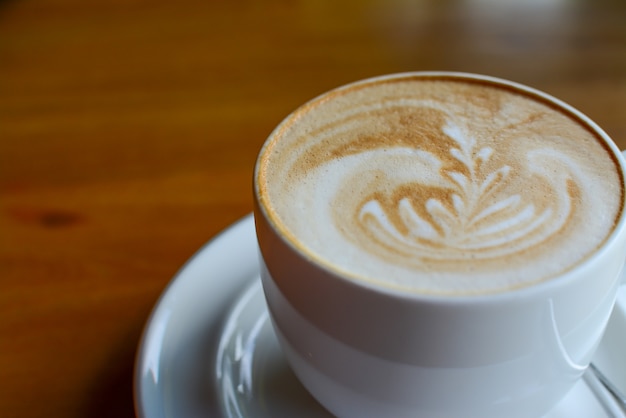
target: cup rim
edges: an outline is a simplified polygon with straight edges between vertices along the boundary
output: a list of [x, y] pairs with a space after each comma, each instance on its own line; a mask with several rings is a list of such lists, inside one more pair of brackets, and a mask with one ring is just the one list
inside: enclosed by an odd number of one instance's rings
[[[263, 144], [256, 159], [253, 176], [253, 186], [255, 205], [255, 212], [260, 211], [275, 235], [292, 251], [307, 260], [318, 268], [347, 284], [394, 298], [440, 304], [441, 303], [458, 304], [491, 302], [500, 303], [545, 293], [549, 293], [573, 280], [582, 271], [594, 264], [615, 246], [621, 235], [626, 234], [626, 159], [624, 155], [607, 133], [595, 122], [579, 110], [565, 102], [545, 92], [520, 83], [497, 77], [466, 72], [450, 71], [411, 71], [381, 75], [358, 80], [327, 91], [302, 104], [284, 118], [269, 135]], [[540, 281], [527, 283], [517, 288], [476, 293], [465, 293], [459, 294], [422, 292], [418, 290], [400, 289], [361, 279], [356, 275], [343, 272], [300, 248], [281, 232], [281, 228], [267, 209], [264, 200], [260, 198], [259, 183], [258, 179], [261, 160], [266, 150], [284, 127], [298, 114], [325, 97], [335, 93], [361, 85], [384, 80], [391, 80], [416, 77], [421, 78], [446, 79], [465, 79], [492, 84], [501, 87], [508, 87], [541, 100], [576, 118], [580, 123], [586, 126], [600, 138], [613, 157], [619, 168], [618, 174], [621, 181], [622, 199], [618, 219], [611, 231], [597, 249], [586, 258], [565, 271]]]

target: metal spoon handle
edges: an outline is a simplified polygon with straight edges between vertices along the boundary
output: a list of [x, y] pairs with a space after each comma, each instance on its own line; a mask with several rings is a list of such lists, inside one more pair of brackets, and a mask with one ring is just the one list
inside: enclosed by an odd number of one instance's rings
[[613, 418], [626, 418], [626, 398], [616, 386], [602, 373], [591, 363], [583, 378], [602, 405], [606, 412]]

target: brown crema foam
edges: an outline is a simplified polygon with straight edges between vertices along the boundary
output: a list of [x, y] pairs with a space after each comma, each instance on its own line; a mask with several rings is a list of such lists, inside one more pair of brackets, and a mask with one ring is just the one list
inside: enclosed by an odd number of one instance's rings
[[564, 274], [591, 256], [608, 239], [623, 211], [624, 184], [619, 162], [602, 135], [576, 113], [533, 91], [486, 79], [457, 75], [401, 75], [363, 81], [330, 92], [304, 105], [287, 118], [269, 138], [260, 155], [255, 179], [260, 202], [274, 225], [296, 248], [329, 268], [348, 277], [411, 292], [442, 294], [484, 294], [522, 287]]

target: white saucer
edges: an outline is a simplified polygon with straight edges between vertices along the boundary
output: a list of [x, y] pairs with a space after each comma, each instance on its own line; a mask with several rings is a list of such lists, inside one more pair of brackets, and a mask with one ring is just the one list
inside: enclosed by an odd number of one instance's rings
[[[177, 274], [165, 291], [154, 309], [146, 326], [139, 348], [135, 372], [135, 407], [138, 418], [179, 418], [212, 417], [221, 418], [332, 417], [302, 387], [285, 362], [270, 324], [258, 275], [258, 251], [255, 236], [253, 219], [251, 215], [233, 225], [198, 251]], [[548, 418], [609, 417], [582, 379], [550, 414]]]

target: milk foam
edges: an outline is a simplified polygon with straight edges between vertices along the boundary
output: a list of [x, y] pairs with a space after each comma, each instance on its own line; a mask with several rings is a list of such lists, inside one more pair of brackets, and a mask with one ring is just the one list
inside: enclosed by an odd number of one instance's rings
[[622, 209], [622, 181], [616, 162], [601, 138], [571, 114], [529, 94], [492, 84], [447, 77], [407, 78], [356, 84], [320, 97], [291, 115], [270, 138], [258, 163], [257, 182], [262, 199], [275, 223], [295, 245], [320, 262], [353, 278], [409, 291], [448, 294], [489, 293], [520, 287], [559, 275], [587, 259], [608, 238]]

